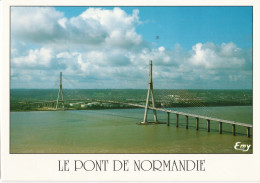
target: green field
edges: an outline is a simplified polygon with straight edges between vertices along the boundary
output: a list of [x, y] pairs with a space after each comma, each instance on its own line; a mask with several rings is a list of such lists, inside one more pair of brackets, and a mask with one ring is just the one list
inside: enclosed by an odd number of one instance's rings
[[[252, 90], [166, 90], [162, 89], [160, 90], [154, 90], [156, 107], [192, 107], [215, 106], [248, 106], [252, 105]], [[73, 107], [69, 106], [69, 104], [74, 102], [68, 100], [74, 99], [78, 99], [83, 101], [87, 99], [91, 99], [110, 100], [119, 101], [128, 103], [145, 104], [147, 90], [141, 89], [64, 89], [64, 93], [65, 107], [68, 109], [83, 109], [79, 106]], [[57, 99], [58, 90], [54, 89], [11, 89], [10, 92], [10, 111], [23, 111], [42, 110], [41, 108], [30, 104], [34, 102], [53, 101]], [[100, 105], [93, 106], [87, 109], [114, 108], [126, 108], [130, 106], [121, 106], [115, 105], [105, 106], [100, 104]]]

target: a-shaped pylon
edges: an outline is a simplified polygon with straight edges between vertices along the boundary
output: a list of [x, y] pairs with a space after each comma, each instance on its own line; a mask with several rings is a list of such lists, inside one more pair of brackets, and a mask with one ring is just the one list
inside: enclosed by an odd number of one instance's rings
[[[150, 123], [152, 122], [148, 122], [147, 119], [148, 110], [149, 104], [150, 93], [151, 93], [152, 103], [152, 107], [155, 108], [155, 103], [154, 94], [153, 87], [152, 72], [152, 61], [150, 61], [150, 65], [149, 80], [149, 86], [147, 96], [145, 110], [143, 123], [142, 121], [141, 124], [145, 124]], [[153, 110], [154, 122], [151, 123], [158, 123], [156, 110], [154, 108]]]
[[[59, 102], [63, 103], [62, 104], [62, 108], [64, 109], [64, 100], [63, 96], [62, 81], [62, 72], [60, 72], [60, 87], [58, 93], [56, 107], [57, 110]], [[60, 94], [61, 96], [61, 101], [60, 98]]]

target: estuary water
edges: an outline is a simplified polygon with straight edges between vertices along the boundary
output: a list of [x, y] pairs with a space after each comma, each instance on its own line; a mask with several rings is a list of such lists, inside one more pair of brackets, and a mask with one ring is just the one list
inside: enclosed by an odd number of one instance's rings
[[[219, 123], [211, 121], [211, 131], [207, 132], [206, 120], [200, 120], [200, 129], [196, 132], [195, 125], [196, 120], [193, 118], [189, 118], [189, 129], [185, 129], [185, 117], [180, 116], [179, 121], [179, 127], [176, 129], [176, 114], [170, 114], [170, 127], [165, 124], [153, 125], [138, 125], [143, 119], [144, 109], [109, 109], [105, 110], [88, 110], [52, 111], [11, 112], [10, 135], [10, 152], [15, 153], [118, 153], [180, 153], [188, 154], [193, 153], [219, 153], [223, 154], [234, 153], [252, 153], [253, 149], [252, 136], [252, 129], [250, 139], [246, 135], [246, 127], [236, 127], [236, 136], [232, 136], [232, 125], [223, 124], [223, 134], [219, 134], [218, 128]], [[252, 106], [227, 106], [223, 107], [203, 107], [170, 108], [179, 111], [203, 115], [252, 124]], [[235, 150], [234, 146], [236, 142], [252, 145], [248, 151]], [[158, 119], [162, 122], [166, 122], [167, 113], [158, 111]], [[148, 114], [148, 119], [152, 121], [152, 110]]]

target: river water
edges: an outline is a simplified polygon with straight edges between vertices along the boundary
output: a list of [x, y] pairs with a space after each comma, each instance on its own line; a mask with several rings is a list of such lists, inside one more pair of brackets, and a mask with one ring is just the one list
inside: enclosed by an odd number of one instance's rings
[[[179, 127], [176, 129], [176, 114], [170, 114], [170, 127], [164, 124], [154, 125], [138, 125], [143, 119], [144, 109], [110, 109], [108, 110], [49, 111], [15, 112], [11, 112], [10, 134], [10, 152], [13, 153], [138, 153], [182, 153], [186, 154], [195, 153], [219, 153], [223, 154], [232, 153], [252, 153], [252, 138], [246, 137], [246, 127], [236, 127], [236, 136], [232, 136], [232, 126], [227, 124], [223, 124], [223, 134], [218, 133], [218, 122], [211, 122], [211, 132], [207, 132], [206, 127], [206, 120], [200, 120], [200, 129], [196, 132], [195, 125], [196, 120], [193, 118], [189, 118], [189, 129], [185, 129], [185, 117], [180, 116]], [[185, 112], [198, 114], [246, 123], [252, 124], [252, 106], [226, 106], [228, 107], [182, 108], [174, 108], [174, 110]], [[234, 150], [234, 146], [236, 142], [240, 142], [244, 144], [251, 144], [249, 151]], [[158, 112], [158, 117], [159, 121], [166, 122], [166, 113], [162, 112]], [[148, 119], [152, 121], [152, 110], [148, 114]]]

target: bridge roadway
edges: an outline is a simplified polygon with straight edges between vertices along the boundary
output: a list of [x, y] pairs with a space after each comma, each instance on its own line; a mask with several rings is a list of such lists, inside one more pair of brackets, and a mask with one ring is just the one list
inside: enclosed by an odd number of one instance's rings
[[[148, 107], [149, 109], [154, 110], [166, 112], [177, 114], [181, 115], [186, 116], [197, 118], [213, 121], [226, 123], [231, 124], [239, 125], [240, 126], [248, 127], [252, 128], [252, 125], [244, 123], [241, 123], [233, 121], [226, 120], [215, 118], [213, 118], [205, 116], [192, 114], [188, 113], [180, 112], [173, 110], [171, 110], [159, 108]], [[145, 105], [136, 104], [120, 102], [116, 101], [102, 100], [96, 100], [100, 102], [115, 103], [120, 104], [133, 106], [143, 108], [145, 108]]]
[[[186, 117], [186, 127], [188, 130], [188, 117], [192, 117], [196, 118], [196, 130], [200, 129], [199, 128], [199, 119], [203, 119], [207, 120], [207, 131], [210, 132], [210, 121], [220, 122], [219, 123], [219, 131], [221, 135], [222, 133], [222, 123], [231, 124], [232, 126], [232, 134], [235, 135], [235, 126], [242, 126], [247, 128], [247, 136], [250, 137], [250, 128], [254, 127], [250, 124], [242, 123], [234, 121], [225, 120], [206, 116], [192, 114], [188, 113], [180, 112], [174, 110], [164, 109], [160, 108], [148, 107], [149, 109], [154, 110], [160, 111], [167, 112], [167, 124], [169, 127], [169, 113], [173, 113], [176, 114], [177, 119], [176, 123], [176, 127], [178, 127], [178, 123], [179, 115], [187, 116]], [[120, 102], [116, 101], [105, 101], [108, 103], [115, 103], [120, 104], [133, 106], [143, 108], [145, 108], [145, 105], [136, 104]], [[103, 101], [101, 100], [96, 100], [101, 102]], [[103, 102], [105, 102], [104, 100]]]
[[[206, 116], [192, 114], [190, 113], [180, 112], [173, 110], [159, 108], [153, 107], [148, 107], [148, 109], [159, 111], [167, 112], [168, 115], [167, 124], [169, 127], [169, 113], [173, 113], [176, 114], [177, 120], [176, 126], [178, 127], [178, 121], [179, 115], [187, 116], [186, 117], [186, 128], [188, 128], [188, 117], [192, 117], [196, 118], [196, 128], [198, 131], [199, 125], [199, 119], [203, 119], [207, 120], [207, 130], [210, 131], [210, 121], [220, 122], [219, 123], [219, 132], [222, 133], [222, 123], [231, 124], [232, 126], [232, 134], [235, 135], [235, 126], [242, 126], [247, 128], [247, 136], [250, 137], [250, 128], [254, 127], [253, 126], [253, 125], [239, 122], [221, 119], [215, 118], [210, 117]], [[86, 99], [70, 99], [65, 101], [93, 101], [106, 103], [110, 103], [126, 105], [142, 108], [145, 108], [145, 105], [136, 104], [117, 101], [108, 100], [92, 99], [84, 98]], [[50, 101], [32, 102], [35, 103], [41, 103], [56, 102], [56, 100], [52, 100], [54, 101]]]

